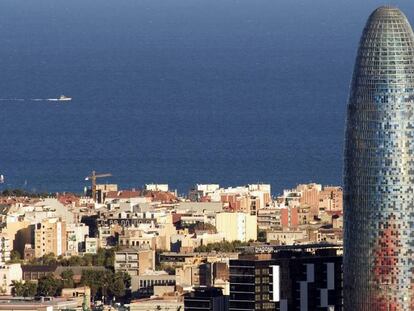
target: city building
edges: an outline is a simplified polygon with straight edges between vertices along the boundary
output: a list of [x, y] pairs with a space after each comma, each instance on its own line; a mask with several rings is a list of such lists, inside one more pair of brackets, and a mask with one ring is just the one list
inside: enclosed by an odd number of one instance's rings
[[4, 233], [0, 233], [0, 264], [3, 264], [10, 260], [10, 256], [12, 248], [13, 247], [11, 243], [10, 239], [8, 235]]
[[133, 227], [129, 227], [131, 228], [125, 228], [123, 233], [119, 236], [119, 244], [120, 246], [133, 247], [147, 246], [151, 249], [155, 250], [156, 248], [156, 235], [154, 234], [149, 234], [144, 232], [144, 230], [137, 228]]
[[270, 280], [269, 275], [272, 262], [270, 254], [256, 254], [254, 255], [240, 257], [234, 260], [230, 260], [230, 288], [229, 309], [230, 311], [245, 310], [257, 311], [264, 310], [275, 310], [275, 304], [270, 299]]
[[30, 310], [43, 311], [66, 310], [79, 310], [82, 306], [82, 302], [77, 298], [46, 297], [30, 298], [14, 297], [6, 296], [4, 297], [0, 297], [0, 310], [9, 311], [26, 311]]
[[228, 311], [228, 296], [223, 295], [223, 292], [221, 288], [213, 287], [196, 287], [192, 292], [185, 294], [184, 299], [184, 311]]
[[[103, 203], [105, 200], [106, 194], [109, 192], [116, 192], [118, 191], [118, 187], [117, 184], [97, 184], [95, 190], [96, 188], [96, 202], [99, 203]], [[90, 196], [92, 191], [90, 189]]]
[[66, 251], [66, 222], [61, 220], [60, 218], [49, 218], [44, 220], [40, 223], [36, 224], [35, 229], [35, 257], [39, 258], [47, 254], [52, 253], [57, 256], [63, 255]]
[[85, 240], [85, 253], [90, 254], [96, 254], [98, 249], [99, 243], [98, 238], [86, 237]]
[[184, 304], [182, 296], [163, 296], [161, 297], [147, 298], [143, 299], [135, 300], [130, 303], [130, 311], [182, 311], [184, 308]]
[[78, 301], [78, 305], [82, 305], [85, 301], [87, 309], [88, 308], [90, 308], [91, 296], [91, 291], [90, 287], [86, 286], [81, 286], [83, 287], [71, 288], [63, 288], [61, 293], [61, 297], [63, 298], [72, 299], [77, 299]]
[[300, 246], [266, 246], [248, 249], [235, 260], [230, 260], [230, 297], [229, 310], [274, 310], [285, 311], [298, 310], [303, 311], [326, 310], [342, 311], [342, 263], [341, 248], [333, 245], [312, 244]]
[[176, 275], [170, 275], [164, 271], [146, 271], [146, 273], [131, 277], [131, 291], [135, 296], [135, 294], [140, 297], [149, 297], [154, 295], [154, 286], [175, 286], [176, 282]]
[[148, 270], [155, 270], [155, 251], [148, 249], [133, 247], [134, 248], [129, 248], [118, 251], [115, 252], [115, 258], [114, 267], [116, 272], [120, 271], [122, 272], [126, 272], [132, 276], [142, 275]]
[[0, 294], [3, 295], [11, 295], [12, 293], [12, 282], [15, 281], [21, 281], [23, 276], [22, 271], [21, 265], [20, 263], [17, 263], [13, 264], [4, 264], [0, 266]]
[[281, 209], [279, 209], [272, 207], [268, 207], [270, 208], [265, 208], [257, 210], [257, 224], [259, 229], [262, 230], [266, 230], [280, 228], [281, 226]]
[[168, 184], [145, 184], [145, 190], [150, 191], [158, 191], [167, 192], [169, 191], [169, 187]]
[[406, 17], [399, 9], [387, 6], [376, 9], [368, 19], [360, 41], [351, 87], [348, 105], [346, 137], [345, 146], [344, 197], [344, 310], [414, 310], [413, 230], [414, 216], [413, 210], [414, 197], [414, 34]]
[[84, 250], [85, 246], [85, 239], [89, 234], [89, 227], [86, 225], [82, 223], [77, 224], [71, 223], [73, 224], [67, 224], [66, 226], [66, 230], [67, 238], [66, 236], [67, 246], [67, 255], [73, 256]]
[[237, 240], [244, 242], [253, 241], [257, 240], [257, 216], [246, 213], [234, 212], [224, 212], [216, 214], [216, 228], [218, 233], [223, 233], [225, 240], [230, 242]]

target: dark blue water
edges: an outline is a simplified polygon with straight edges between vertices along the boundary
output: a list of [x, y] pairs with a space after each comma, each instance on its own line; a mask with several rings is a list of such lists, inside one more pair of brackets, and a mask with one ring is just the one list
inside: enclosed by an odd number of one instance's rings
[[[354, 0], [82, 0], [1, 0], [0, 5], [0, 98], [52, 98], [64, 94], [74, 98], [70, 104], [23, 101], [0, 101], [0, 172], [6, 176], [7, 184], [0, 187], [24, 187], [29, 190], [44, 191], [81, 191], [86, 183], [82, 180], [93, 169], [114, 174], [106, 181], [119, 183], [123, 187], [139, 187], [148, 182], [167, 183], [184, 193], [194, 183], [217, 183], [231, 185], [259, 182], [271, 183], [275, 193], [301, 182], [315, 181], [326, 184], [341, 184], [344, 117], [348, 90], [357, 44], [368, 14], [381, 2]], [[402, 0], [399, 6], [414, 18], [414, 3]]]

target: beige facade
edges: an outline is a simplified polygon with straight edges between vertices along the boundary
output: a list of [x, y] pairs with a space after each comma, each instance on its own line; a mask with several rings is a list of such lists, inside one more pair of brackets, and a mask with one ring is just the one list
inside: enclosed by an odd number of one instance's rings
[[0, 264], [3, 264], [10, 260], [10, 254], [12, 249], [12, 245], [10, 239], [8, 235], [4, 233], [0, 233]]
[[98, 249], [99, 242], [98, 238], [94, 238], [88, 237], [86, 238], [85, 239], [85, 253], [92, 254], [96, 254]]
[[285, 230], [287, 231], [268, 231], [266, 234], [267, 242], [269, 243], [273, 243], [281, 245], [292, 245], [296, 244], [302, 240], [306, 239], [307, 237], [306, 231], [300, 231], [302, 230], [294, 231], [289, 231]]
[[22, 269], [20, 263], [15, 263], [17, 264], [8, 264], [0, 266], [0, 294], [3, 295], [11, 295], [12, 287], [12, 285], [11, 287], [13, 281], [21, 281], [22, 279]]
[[91, 289], [87, 286], [81, 286], [83, 287], [73, 288], [63, 288], [62, 290], [61, 297], [69, 299], [75, 299], [78, 301], [78, 305], [82, 305], [85, 301], [87, 307], [90, 308], [91, 294]]
[[218, 233], [223, 233], [225, 240], [231, 242], [237, 240], [244, 242], [253, 241], [257, 240], [257, 216], [246, 213], [237, 213], [226, 212], [224, 213], [218, 213], [216, 216], [216, 228]]
[[6, 227], [3, 232], [9, 236], [10, 243], [14, 250], [17, 250], [22, 256], [23, 254], [26, 243], [32, 243], [34, 233], [34, 229], [30, 222], [26, 221], [17, 221], [13, 222], [7, 222]]
[[330, 211], [341, 212], [343, 209], [343, 191], [341, 187], [336, 187], [331, 186], [327, 187], [324, 187], [320, 194], [319, 211]]
[[126, 272], [132, 276], [140, 275], [144, 274], [148, 270], [155, 270], [155, 251], [149, 249], [135, 248], [129, 248], [115, 252], [115, 260], [114, 267], [116, 272], [121, 271]]
[[150, 299], [144, 299], [136, 301], [130, 303], [130, 311], [177, 311], [184, 310], [184, 303], [182, 298], [173, 296], [171, 297], [165, 297], [160, 298]]
[[41, 223], [36, 224], [35, 229], [35, 257], [39, 258], [47, 254], [52, 253], [57, 256], [62, 255], [66, 252], [66, 223], [58, 218], [44, 219]]
[[155, 250], [156, 248], [156, 239], [155, 235], [145, 233], [144, 231], [137, 228], [126, 228], [123, 234], [119, 236], [119, 245], [122, 246], [131, 247], [135, 247], [148, 246], [150, 249]]

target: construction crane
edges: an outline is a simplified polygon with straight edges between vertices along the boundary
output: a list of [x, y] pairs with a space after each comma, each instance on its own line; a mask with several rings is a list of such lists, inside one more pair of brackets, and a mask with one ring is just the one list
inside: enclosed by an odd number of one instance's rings
[[95, 202], [96, 200], [96, 179], [99, 178], [109, 177], [113, 175], [109, 173], [100, 174], [96, 174], [95, 170], [94, 172], [93, 170], [91, 174], [92, 175], [85, 177], [86, 182], [88, 180], [90, 180], [92, 185], [91, 191], [92, 189], [92, 197]]

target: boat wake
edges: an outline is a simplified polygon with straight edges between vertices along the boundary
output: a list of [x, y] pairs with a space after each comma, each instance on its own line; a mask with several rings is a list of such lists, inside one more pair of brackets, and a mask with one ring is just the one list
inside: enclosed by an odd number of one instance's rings
[[55, 102], [62, 101], [71, 101], [72, 99], [71, 97], [67, 97], [63, 95], [58, 98], [44, 98], [46, 99], [36, 98], [27, 99], [19, 98], [0, 98], [0, 101], [38, 101], [51, 101]]

